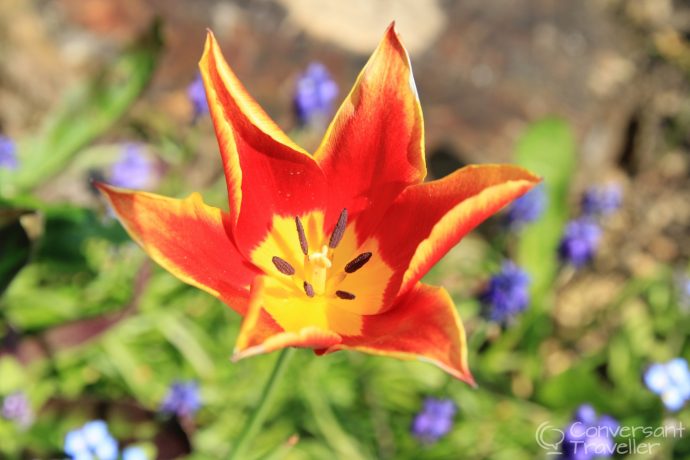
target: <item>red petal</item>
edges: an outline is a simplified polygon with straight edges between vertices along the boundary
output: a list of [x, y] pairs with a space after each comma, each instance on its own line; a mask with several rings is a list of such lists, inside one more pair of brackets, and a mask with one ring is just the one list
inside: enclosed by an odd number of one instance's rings
[[417, 359], [430, 362], [457, 378], [474, 386], [474, 381], [468, 366], [466, 338], [462, 323], [450, 297], [444, 289], [429, 286], [419, 283], [402, 298], [397, 301], [393, 308], [382, 314], [364, 317], [362, 336], [343, 336], [342, 343], [334, 345], [325, 350], [326, 353], [346, 349], [403, 359]]
[[228, 216], [218, 209], [204, 204], [199, 194], [194, 194], [183, 200], [169, 198], [149, 193], [129, 191], [103, 184], [95, 184], [109, 201], [116, 214], [132, 238], [160, 265], [182, 281], [199, 288], [219, 298], [241, 314], [245, 313], [250, 284], [257, 272], [239, 252], [226, 231]]
[[326, 228], [332, 228], [341, 210], [347, 208], [351, 217], [357, 220], [358, 235], [365, 235], [378, 222], [389, 205], [406, 186], [420, 182], [426, 174], [423, 144], [423, 126], [422, 115], [410, 67], [409, 58], [392, 24], [360, 75], [354, 87], [340, 108], [315, 156], [327, 177], [329, 185], [329, 206], [326, 218]]
[[541, 180], [521, 167], [505, 165], [478, 165], [465, 167], [440, 180], [412, 186], [406, 189], [388, 210], [375, 234], [379, 242], [381, 254], [385, 261], [397, 271], [397, 275], [388, 283], [386, 296], [388, 303], [416, 284], [427, 271], [471, 230], [507, 204], [525, 193]]
[[248, 258], [253, 248], [265, 237], [274, 215], [295, 216], [324, 206], [326, 187], [323, 174], [314, 160], [292, 142], [270, 119], [247, 93], [224, 59], [213, 34], [209, 32], [200, 67], [223, 161], [228, 188], [230, 205], [230, 218], [238, 247]]

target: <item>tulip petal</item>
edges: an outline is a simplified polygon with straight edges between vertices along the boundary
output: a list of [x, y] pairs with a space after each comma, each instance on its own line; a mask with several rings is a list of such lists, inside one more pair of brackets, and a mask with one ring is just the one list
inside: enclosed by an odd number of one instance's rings
[[[342, 327], [348, 324], [356, 323], [357, 331], [359, 328], [359, 318], [345, 312], [346, 318], [338, 316], [337, 312], [333, 315], [328, 314], [326, 305], [312, 305], [312, 309], [300, 303], [300, 297], [307, 297], [304, 295], [290, 298], [285, 296], [285, 285], [271, 277], [257, 276], [252, 285], [250, 305], [237, 338], [233, 360], [237, 360], [291, 346], [317, 349], [326, 348], [340, 342], [341, 336], [328, 328], [329, 322]], [[307, 299], [319, 303], [319, 299]]]
[[397, 273], [388, 284], [385, 303], [389, 303], [395, 298], [414, 286], [428, 271], [437, 262], [470, 231], [504, 206], [525, 193], [541, 180], [523, 168], [507, 165], [476, 165], [463, 168], [440, 180], [408, 187], [389, 208], [375, 234], [378, 239], [382, 257]]
[[342, 342], [322, 351], [328, 353], [340, 350], [354, 350], [377, 355], [391, 356], [401, 359], [417, 359], [430, 362], [457, 378], [474, 386], [474, 381], [468, 366], [466, 341], [464, 327], [449, 295], [443, 288], [433, 287], [418, 283], [388, 311], [382, 314], [364, 317], [362, 333], [358, 336], [343, 336]]
[[326, 187], [324, 176], [314, 159], [292, 142], [259, 107], [257, 103], [250, 97], [226, 62], [213, 35], [209, 32], [203, 56], [199, 63], [222, 157], [227, 182], [230, 206], [230, 219], [238, 248], [249, 258], [252, 249], [267, 235], [274, 215], [295, 216], [316, 209], [323, 209], [325, 205]]
[[315, 155], [317, 161], [326, 175], [329, 185], [329, 205], [326, 217], [326, 228], [332, 228], [342, 209], [347, 208], [352, 220], [357, 222], [357, 233], [363, 238], [380, 219], [389, 205], [406, 186], [420, 182], [426, 174], [423, 144], [424, 140], [422, 114], [413, 79], [408, 55], [392, 24], [374, 53], [360, 74], [354, 87], [339, 109]]
[[241, 255], [227, 232], [228, 216], [219, 209], [204, 204], [200, 195], [196, 193], [183, 200], [173, 199], [150, 193], [130, 191], [99, 183], [95, 184], [108, 200], [126, 230], [151, 258], [182, 281], [205, 291], [219, 298], [241, 314], [245, 313], [249, 292], [248, 288], [257, 272]]

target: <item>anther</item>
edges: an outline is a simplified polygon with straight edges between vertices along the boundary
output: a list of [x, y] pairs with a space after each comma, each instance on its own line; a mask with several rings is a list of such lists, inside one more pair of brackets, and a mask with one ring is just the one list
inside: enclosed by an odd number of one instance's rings
[[347, 209], [345, 207], [341, 213], [334, 229], [331, 235], [329, 243], [329, 247], [333, 249], [337, 247], [342, 238], [344, 234], [347, 223], [348, 215]]
[[346, 265], [344, 269], [345, 273], [353, 273], [361, 268], [368, 262], [372, 255], [372, 252], [367, 252], [360, 254]]
[[308, 245], [303, 225], [299, 217], [295, 217], [295, 222], [301, 249], [304, 255], [308, 255]]
[[312, 285], [306, 281], [304, 281], [303, 286], [305, 292], [308, 297], [314, 297], [315, 293], [314, 289]]
[[349, 292], [345, 291], [337, 290], [335, 293], [338, 298], [346, 300], [351, 300], [355, 299], [355, 295]]
[[295, 274], [295, 270], [293, 266], [288, 262], [281, 258], [276, 256], [272, 257], [272, 261], [277, 270], [286, 275], [291, 275]]

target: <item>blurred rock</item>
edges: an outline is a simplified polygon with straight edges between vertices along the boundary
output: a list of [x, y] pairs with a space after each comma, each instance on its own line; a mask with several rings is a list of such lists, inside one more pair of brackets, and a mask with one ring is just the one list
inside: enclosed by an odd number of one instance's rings
[[413, 56], [428, 49], [442, 31], [448, 18], [444, 13], [438, 0], [429, 0], [421, 2], [415, 0], [379, 0], [375, 2], [368, 0], [351, 0], [347, 2], [336, 0], [277, 0], [288, 11], [288, 20], [315, 39], [329, 41], [348, 50], [365, 56], [369, 55], [379, 42], [382, 33], [392, 21], [396, 21], [396, 28], [402, 36], [408, 50]]
[[[413, 0], [345, 3], [335, 1], [297, 0], [228, 1], [153, 0], [149, 2], [98, 0], [85, 4], [77, 0], [61, 0], [54, 9], [51, 32], [62, 37], [62, 53], [53, 54], [73, 64], [98, 57], [100, 51], [126, 46], [155, 15], [163, 18], [168, 49], [149, 95], [149, 102], [181, 114], [173, 94], [182, 91], [193, 77], [207, 27], [214, 27], [228, 58], [242, 80], [279, 123], [289, 129], [292, 125], [290, 100], [294, 78], [311, 59], [324, 62], [343, 89], [343, 97], [389, 23], [394, 20], [413, 56], [415, 75], [425, 113], [429, 149], [446, 142], [467, 157], [462, 162], [509, 160], [515, 139], [527, 123], [542, 116], [558, 114], [570, 120], [584, 139], [595, 130], [597, 142], [589, 142], [586, 147], [594, 146], [598, 165], [614, 156], [629, 103], [617, 105], [617, 115], [612, 116], [609, 109], [614, 99], [627, 98], [623, 86], [634, 79], [638, 70], [634, 43], [603, 7], [593, 0], [577, 3], [548, 0], [519, 0], [501, 4], [479, 0], [459, 2], [417, 2]], [[58, 60], [45, 73], [63, 71]], [[31, 20], [41, 23], [43, 17], [35, 10]]]

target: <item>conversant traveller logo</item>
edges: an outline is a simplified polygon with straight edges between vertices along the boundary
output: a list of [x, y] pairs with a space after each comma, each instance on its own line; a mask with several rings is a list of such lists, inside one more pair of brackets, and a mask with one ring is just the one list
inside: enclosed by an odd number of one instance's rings
[[610, 457], [616, 455], [635, 455], [644, 456], [654, 454], [661, 446], [661, 438], [684, 438], [686, 426], [681, 422], [670, 423], [662, 426], [623, 426], [616, 424], [589, 425], [580, 421], [575, 421], [564, 428], [559, 428], [547, 421], [540, 424], [535, 433], [535, 441], [550, 457], [564, 454], [570, 458], [587, 458]]

